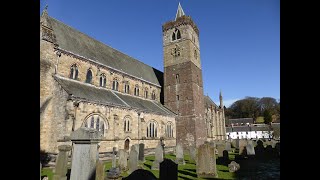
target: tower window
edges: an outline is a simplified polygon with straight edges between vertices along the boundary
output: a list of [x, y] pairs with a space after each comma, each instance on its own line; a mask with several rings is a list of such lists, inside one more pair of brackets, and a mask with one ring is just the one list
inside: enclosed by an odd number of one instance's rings
[[176, 82], [177, 84], [180, 83], [179, 74], [176, 74]]
[[88, 69], [86, 77], [86, 83], [90, 83], [91, 85], [92, 81], [92, 73], [91, 69]]
[[156, 99], [156, 95], [154, 91], [152, 93], [152, 100], [155, 100]]
[[71, 66], [70, 73], [70, 78], [73, 79], [78, 79], [78, 68], [76, 64], [74, 64]]
[[176, 97], [177, 101], [178, 100], [180, 99], [178, 94]]
[[181, 39], [181, 34], [179, 30], [178, 29], [174, 29], [176, 30], [172, 33], [172, 41], [176, 41], [175, 40]]
[[145, 98], [148, 98], [148, 89], [145, 89], [145, 95], [144, 93]]
[[197, 59], [198, 55], [196, 50], [194, 50], [194, 58]]

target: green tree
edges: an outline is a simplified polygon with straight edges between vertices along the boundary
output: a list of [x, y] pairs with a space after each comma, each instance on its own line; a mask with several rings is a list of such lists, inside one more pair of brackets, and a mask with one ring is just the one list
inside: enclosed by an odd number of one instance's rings
[[265, 112], [263, 114], [264, 118], [264, 123], [266, 124], [270, 124], [272, 121], [272, 116], [271, 112], [267, 109], [263, 111]]

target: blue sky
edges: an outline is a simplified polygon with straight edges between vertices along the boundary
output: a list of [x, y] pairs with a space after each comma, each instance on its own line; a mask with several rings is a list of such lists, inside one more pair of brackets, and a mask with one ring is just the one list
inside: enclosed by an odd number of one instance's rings
[[215, 103], [219, 103], [219, 93], [221, 89], [224, 99], [224, 103], [227, 107], [236, 100], [245, 98], [247, 96], [260, 97], [272, 97], [280, 100], [280, 0], [274, 0], [158, 0], [97, 0], [93, 1], [79, 0], [40, 0], [40, 13], [48, 4], [48, 11], [49, 15], [82, 32], [110, 46], [159, 70], [163, 71], [162, 26], [167, 21], [174, 20], [179, 1], [186, 15], [190, 15], [200, 30], [200, 54], [202, 66], [204, 83], [204, 94], [209, 95]]

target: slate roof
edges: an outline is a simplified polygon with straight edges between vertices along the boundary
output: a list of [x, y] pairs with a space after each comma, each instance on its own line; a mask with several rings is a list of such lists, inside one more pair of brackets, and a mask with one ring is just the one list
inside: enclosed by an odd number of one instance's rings
[[146, 100], [141, 98], [136, 97], [122, 94], [105, 88], [98, 88], [93, 85], [62, 77], [58, 75], [54, 76], [55, 79], [69, 95], [71, 99], [72, 98], [85, 100], [91, 102], [100, 103], [108, 105], [120, 106], [128, 108], [138, 109], [144, 112], [152, 112], [157, 113], [163, 115], [176, 115], [172, 111], [168, 110], [168, 109], [158, 102], [150, 100]]
[[249, 131], [247, 132], [252, 131], [267, 131], [272, 130], [269, 125], [265, 125], [267, 126], [240, 126], [226, 127], [226, 132], [244, 132]]
[[211, 104], [212, 106], [217, 108], [218, 106], [213, 102], [209, 96], [204, 95], [204, 100], [205, 108], [210, 108]]
[[157, 76], [161, 75], [164, 73], [137, 60], [125, 54], [102, 43], [87, 35], [82, 33], [75, 29], [53, 18], [48, 16], [48, 20], [52, 27], [54, 33], [56, 37], [56, 42], [61, 49], [66, 50], [73, 53], [90, 59], [94, 61], [113, 68], [142, 79], [150, 82], [159, 86], [161, 86], [163, 82], [159, 82]]
[[245, 123], [243, 124], [248, 123], [252, 124], [253, 122], [253, 118], [238, 118], [236, 119], [229, 119], [229, 124], [234, 123], [240, 123], [238, 124]]

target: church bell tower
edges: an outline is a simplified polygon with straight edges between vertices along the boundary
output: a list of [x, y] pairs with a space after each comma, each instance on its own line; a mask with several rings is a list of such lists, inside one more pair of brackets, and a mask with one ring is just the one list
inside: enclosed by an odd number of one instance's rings
[[174, 20], [164, 23], [162, 27], [163, 35], [164, 70], [164, 105], [177, 114], [176, 123], [177, 144], [180, 143], [184, 146], [194, 145], [198, 146], [204, 143], [207, 139], [206, 132], [206, 126], [204, 118], [204, 102], [203, 89], [202, 74], [200, 56], [199, 35], [199, 31], [196, 25], [193, 21], [190, 16], [186, 16], [179, 2], [175, 18]]

